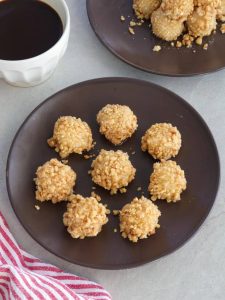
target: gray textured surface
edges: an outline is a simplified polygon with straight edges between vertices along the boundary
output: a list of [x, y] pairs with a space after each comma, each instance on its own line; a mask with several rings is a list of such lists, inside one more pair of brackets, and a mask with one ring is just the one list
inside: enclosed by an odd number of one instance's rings
[[[22, 89], [9, 86], [0, 80], [0, 209], [5, 216], [15, 237], [25, 250], [72, 273], [81, 274], [102, 284], [109, 290], [115, 300], [122, 300], [126, 299], [133, 300], [149, 299], [160, 300], [220, 300], [225, 299], [225, 204], [224, 200], [225, 188], [225, 176], [224, 172], [225, 158], [225, 70], [211, 75], [189, 78], [172, 78], [156, 76], [139, 71], [125, 64], [116, 58], [105, 49], [97, 39], [91, 29], [86, 15], [85, 0], [67, 0], [70, 9], [72, 22], [72, 29], [68, 51], [52, 78], [42, 85], [34, 88]], [[71, 264], [50, 254], [37, 244], [24, 230], [14, 215], [8, 199], [5, 183], [5, 169], [8, 151], [14, 135], [26, 116], [41, 102], [49, 96], [67, 86], [77, 82], [98, 77], [107, 77], [109, 76], [127, 76], [151, 81], [168, 88], [180, 95], [193, 105], [206, 121], [214, 135], [220, 154], [222, 174], [220, 188], [215, 205], [205, 223], [194, 237], [182, 248], [169, 256], [147, 265], [135, 269], [119, 271], [105, 271], [88, 269]]]

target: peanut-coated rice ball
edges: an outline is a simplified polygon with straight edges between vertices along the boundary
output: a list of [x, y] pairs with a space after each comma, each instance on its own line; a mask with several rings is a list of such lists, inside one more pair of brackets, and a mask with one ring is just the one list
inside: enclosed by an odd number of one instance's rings
[[97, 121], [100, 126], [100, 133], [102, 134], [110, 141], [115, 145], [118, 145], [125, 141], [127, 138], [131, 137], [138, 127], [137, 122], [137, 118], [132, 111], [128, 106], [115, 104], [116, 105], [108, 104], [100, 110], [97, 116]]
[[152, 26], [152, 30], [155, 35], [160, 38], [167, 41], [171, 41], [175, 40], [181, 35], [184, 30], [184, 23], [183, 19], [175, 20], [173, 20], [167, 17], [160, 8], [158, 9], [152, 13], [151, 20]]
[[137, 17], [140, 19], [149, 19], [151, 16], [152, 12], [158, 8], [160, 6], [161, 0], [133, 0], [133, 8]]
[[99, 154], [96, 158], [92, 163], [92, 169], [91, 174], [93, 182], [94, 182], [107, 190], [110, 190], [112, 195], [113, 194], [117, 193], [117, 190], [127, 186], [135, 177], [136, 170], [130, 162], [128, 154], [120, 150], [116, 151], [112, 151], [101, 150]]
[[169, 203], [170, 202], [178, 202], [181, 198], [181, 194], [186, 188], [187, 184], [184, 171], [177, 165], [175, 161], [169, 160], [159, 163], [155, 163], [153, 166], [153, 172], [150, 177], [149, 191], [151, 195], [151, 200], [155, 201], [158, 199], [165, 200]]
[[146, 151], [156, 159], [163, 160], [167, 160], [177, 155], [181, 147], [182, 140], [181, 139], [181, 135], [177, 128], [173, 126], [169, 123], [156, 123], [150, 127], [142, 138], [141, 145], [143, 151]]
[[39, 167], [36, 172], [36, 178], [34, 179], [36, 186], [36, 199], [42, 202], [50, 200], [54, 203], [61, 202], [59, 201], [67, 200], [70, 195], [72, 194], [76, 179], [76, 173], [68, 166], [63, 164], [56, 159], [52, 159], [43, 165]]
[[87, 123], [78, 118], [70, 116], [63, 116], [58, 119], [55, 124], [54, 129], [53, 137], [48, 140], [49, 146], [55, 148], [56, 152], [59, 152], [60, 158], [65, 158], [69, 156], [69, 155], [73, 153], [82, 154], [83, 151], [89, 151], [93, 147], [93, 143], [92, 134], [91, 130]]
[[144, 239], [151, 235], [155, 234], [156, 228], [159, 228], [158, 220], [161, 215], [161, 213], [156, 205], [154, 204], [148, 199], [142, 196], [140, 199], [134, 198], [132, 202], [125, 205], [120, 212], [120, 232], [122, 233], [122, 237], [127, 238], [132, 242], [136, 242], [140, 239]]
[[109, 214], [109, 212], [105, 206], [97, 201], [96, 197], [89, 197], [85, 198], [80, 195], [72, 195], [68, 198], [70, 202], [67, 205], [67, 210], [63, 216], [63, 222], [71, 236], [74, 238], [84, 239], [86, 237], [92, 237], [97, 236], [101, 232], [102, 226], [108, 222], [107, 214]]

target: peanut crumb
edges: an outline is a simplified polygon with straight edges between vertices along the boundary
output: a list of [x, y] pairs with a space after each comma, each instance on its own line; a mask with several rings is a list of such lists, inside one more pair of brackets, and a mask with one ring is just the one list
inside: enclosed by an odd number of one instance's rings
[[95, 198], [98, 202], [101, 201], [101, 197], [97, 194], [95, 192], [91, 192], [91, 197]]
[[153, 48], [154, 53], [155, 52], [159, 52], [161, 50], [161, 46], [159, 45], [155, 45]]
[[205, 43], [203, 46], [204, 51], [205, 50], [208, 50], [208, 43]]
[[38, 210], [40, 210], [40, 206], [36, 205], [35, 204], [35, 209]]
[[136, 152], [134, 151], [130, 154], [135, 155]]
[[126, 193], [127, 191], [127, 189], [125, 188], [121, 188], [120, 191], [120, 193]]
[[130, 33], [130, 34], [134, 35], [135, 33], [133, 28], [131, 27], [128, 28], [128, 29]]
[[123, 23], [125, 21], [125, 17], [122, 15], [121, 15], [120, 19]]
[[68, 160], [62, 160], [63, 165], [64, 164], [68, 164]]
[[222, 24], [220, 28], [221, 33], [224, 34], [225, 32], [225, 24]]
[[116, 227], [115, 229], [114, 227], [114, 233], [118, 232], [117, 231]]
[[137, 25], [137, 23], [136, 22], [132, 20], [131, 22], [130, 20], [130, 26], [133, 27]]
[[175, 46], [174, 42], [171, 42], [171, 46], [174, 47]]
[[142, 189], [143, 188], [139, 187], [138, 186], [137, 191], [141, 191]]
[[198, 37], [195, 41], [197, 45], [202, 45], [203, 39], [202, 37]]
[[91, 174], [91, 170], [89, 170], [88, 172], [89, 176]]
[[118, 210], [113, 210], [113, 214], [114, 216], [119, 215], [120, 211]]
[[96, 187], [93, 186], [92, 189], [95, 190], [96, 190]]
[[179, 48], [183, 47], [182, 46], [182, 43], [179, 41], [176, 42], [176, 47]]
[[90, 154], [92, 155], [84, 155], [84, 158], [87, 160], [96, 156], [95, 154]]

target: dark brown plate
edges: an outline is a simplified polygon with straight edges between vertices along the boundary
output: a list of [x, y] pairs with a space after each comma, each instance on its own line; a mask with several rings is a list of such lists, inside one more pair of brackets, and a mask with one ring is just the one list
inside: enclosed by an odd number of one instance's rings
[[[73, 263], [95, 268], [110, 269], [117, 269], [134, 267], [154, 260], [172, 252], [181, 246], [196, 232], [207, 216], [214, 202], [218, 187], [220, 170], [217, 150], [212, 136], [206, 124], [195, 110], [181, 98], [168, 90], [150, 83], [134, 79], [108, 78], [88, 81], [70, 87], [49, 98], [35, 109], [25, 121], [14, 139], [9, 155], [7, 169], [7, 183], [9, 196], [16, 215], [25, 228], [34, 239], [49, 251]], [[141, 196], [141, 192], [136, 189], [141, 186], [145, 196], [149, 197], [147, 189], [154, 160], [140, 149], [140, 140], [146, 129], [152, 124], [158, 122], [170, 122], [178, 127], [182, 135], [183, 141], [183, 146], [176, 160], [185, 171], [189, 188], [182, 195], [182, 201], [175, 204], [168, 204], [162, 201], [156, 202], [163, 214], [160, 220], [161, 227], [154, 236], [134, 244], [121, 237], [119, 232], [114, 233], [114, 228], [118, 228], [119, 223], [117, 217], [110, 215], [110, 220], [98, 237], [81, 240], [75, 240], [70, 237], [62, 223], [62, 217], [66, 207], [66, 202], [55, 205], [48, 203], [37, 204], [34, 197], [35, 187], [32, 180], [38, 166], [58, 155], [47, 145], [46, 140], [51, 136], [54, 124], [58, 117], [63, 115], [73, 115], [81, 118], [90, 124], [97, 144], [93, 152], [97, 153], [101, 148], [108, 149], [121, 149], [128, 152], [133, 163], [137, 170], [136, 178], [129, 186], [127, 193], [110, 196], [108, 192], [97, 186], [96, 192], [102, 196], [102, 202], [107, 203], [110, 209], [120, 209], [124, 204], [129, 202], [136, 196]], [[107, 103], [117, 103], [129, 105], [138, 117], [139, 127], [135, 135], [119, 147], [115, 147], [105, 140], [99, 133], [96, 121], [96, 113]], [[91, 193], [93, 184], [88, 174], [92, 160], [86, 160], [78, 155], [72, 155], [69, 159], [69, 163], [76, 171], [79, 177], [74, 191], [88, 197]], [[39, 204], [42, 208], [38, 212], [33, 205]]]
[[[170, 44], [161, 40], [154, 36], [148, 26], [149, 22], [140, 27], [135, 27], [135, 36], [131, 35], [128, 31], [129, 22], [135, 17], [132, 7], [132, 0], [103, 0], [99, 1], [93, 0], [87, 0], [87, 9], [90, 22], [94, 31], [103, 44], [114, 54], [124, 61], [133, 66], [149, 72], [162, 75], [177, 76], [186, 76], [210, 73], [225, 67], [225, 57], [224, 53], [225, 45], [225, 36], [218, 31], [216, 34], [204, 39], [204, 43], [210, 43], [207, 52], [195, 44], [192, 49], [187, 49], [183, 47], [179, 49], [170, 46]], [[158, 52], [151, 51], [155, 45], [162, 45], [162, 50]], [[126, 22], [121, 22], [120, 17], [121, 15], [125, 16]]]

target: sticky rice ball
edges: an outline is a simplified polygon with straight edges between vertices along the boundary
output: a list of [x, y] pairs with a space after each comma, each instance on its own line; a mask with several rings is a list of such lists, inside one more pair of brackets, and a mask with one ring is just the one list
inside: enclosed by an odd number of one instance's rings
[[48, 161], [43, 165], [39, 167], [36, 172], [36, 178], [34, 179], [36, 186], [36, 199], [42, 202], [45, 201], [52, 201], [52, 203], [56, 203], [67, 199], [72, 194], [76, 179], [76, 173], [72, 170], [70, 166], [65, 165], [56, 159], [52, 159]]
[[80, 195], [72, 195], [68, 198], [70, 202], [67, 205], [67, 210], [63, 216], [63, 222], [71, 236], [74, 238], [84, 239], [86, 237], [92, 237], [97, 236], [101, 232], [102, 226], [108, 222], [107, 214], [109, 214], [109, 210], [102, 204], [98, 202], [96, 198], [90, 197], [85, 198]]
[[89, 151], [93, 147], [93, 143], [92, 134], [91, 130], [87, 123], [78, 118], [70, 116], [63, 116], [58, 119], [55, 124], [54, 128], [53, 137], [48, 140], [49, 146], [55, 148], [56, 152], [59, 152], [60, 158], [66, 158], [72, 153], [82, 154], [83, 151]]
[[160, 6], [161, 0], [133, 0], [133, 8], [137, 17], [140, 19], [149, 19], [153, 11], [157, 9]]
[[101, 150], [99, 154], [96, 158], [92, 163], [92, 169], [91, 174], [93, 182], [99, 185], [107, 190], [110, 190], [112, 195], [113, 194], [117, 193], [117, 190], [127, 186], [135, 177], [136, 170], [130, 162], [128, 154], [120, 150], [116, 151], [112, 151]]
[[172, 126], [172, 124], [168, 123], [157, 123], [153, 125], [146, 131], [146, 132], [141, 141], [141, 146], [143, 151], [146, 151], [156, 159], [163, 160], [167, 160], [177, 155], [181, 147], [182, 140], [181, 139], [181, 135], [177, 128], [177, 127]]
[[151, 17], [152, 29], [153, 33], [158, 37], [166, 41], [171, 41], [175, 40], [181, 35], [184, 30], [184, 24], [182, 19], [180, 20], [174, 20], [170, 19], [164, 14], [160, 8], [159, 9], [153, 12]]
[[129, 107], [124, 105], [117, 105], [119, 104], [114, 105], [108, 104], [100, 110], [97, 116], [97, 121], [100, 126], [100, 133], [102, 134], [110, 141], [115, 145], [118, 145], [125, 141], [127, 138], [131, 137], [138, 127], [137, 122], [137, 118]]
[[162, 3], [160, 7], [164, 14], [170, 19], [177, 20], [182, 19], [184, 22], [187, 18], [189, 14], [190, 15], [192, 12], [194, 8], [194, 5], [193, 0], [162, 0]]
[[187, 25], [189, 32], [189, 34], [195, 37], [199, 37], [208, 36], [212, 33], [212, 31], [216, 29], [216, 20], [217, 10], [213, 7], [209, 5], [208, 6], [204, 6], [196, 7], [193, 13], [188, 17], [187, 21]]
[[148, 189], [151, 195], [151, 200], [155, 201], [158, 199], [165, 200], [169, 203], [170, 202], [176, 202], [180, 200], [181, 194], [186, 188], [187, 184], [184, 171], [177, 165], [175, 161], [168, 160], [163, 162], [153, 164], [153, 172], [150, 177], [150, 183]]
[[141, 198], [134, 198], [132, 202], [125, 205], [120, 212], [120, 230], [123, 238], [128, 238], [131, 242], [136, 242], [140, 239], [144, 239], [151, 235], [155, 234], [156, 228], [159, 228], [158, 220], [161, 215], [161, 213], [156, 205], [154, 204], [148, 199], [142, 196]]

